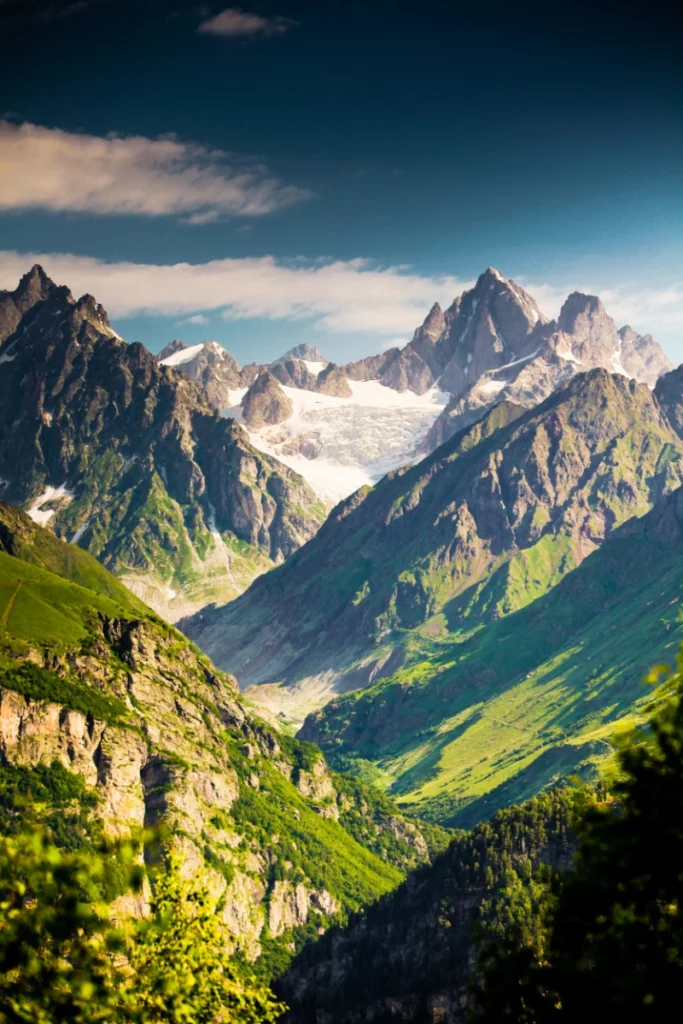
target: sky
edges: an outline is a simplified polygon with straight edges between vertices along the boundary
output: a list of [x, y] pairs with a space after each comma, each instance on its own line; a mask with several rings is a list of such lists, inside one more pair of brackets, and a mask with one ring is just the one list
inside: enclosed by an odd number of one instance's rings
[[11, 288], [36, 260], [77, 295], [89, 291], [105, 305], [118, 332], [157, 351], [175, 336], [191, 344], [216, 338], [242, 362], [271, 360], [302, 340], [317, 344], [328, 358], [341, 363], [407, 341], [435, 300], [446, 306], [490, 264], [528, 289], [550, 317], [572, 289], [600, 295], [617, 322], [655, 335], [675, 362], [683, 362], [683, 68], [680, 31], [664, 4], [464, 4], [443, 0], [315, 0], [245, 0], [242, 7], [177, 0], [0, 0], [0, 287]]

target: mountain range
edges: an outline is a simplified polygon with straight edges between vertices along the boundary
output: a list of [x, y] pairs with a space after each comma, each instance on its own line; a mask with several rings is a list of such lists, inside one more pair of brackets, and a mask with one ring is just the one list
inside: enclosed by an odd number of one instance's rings
[[[181, 625], [217, 662], [233, 670], [255, 699], [300, 721], [308, 713], [301, 735], [320, 743], [338, 762], [369, 773], [421, 813], [459, 825], [535, 791], [593, 758], [616, 719], [627, 713], [640, 694], [640, 678], [659, 643], [662, 655], [674, 648], [682, 632], [677, 618], [680, 584], [678, 520], [683, 469], [681, 370], [663, 376], [654, 391], [621, 375], [598, 369], [576, 375], [533, 410], [504, 401], [412, 468], [386, 476], [374, 489], [364, 488], [336, 507], [317, 535], [282, 566], [256, 581], [245, 595], [224, 608], [205, 609]], [[660, 518], [675, 523], [663, 546], [659, 543]], [[641, 611], [645, 593], [653, 604], [653, 621]], [[632, 534], [636, 522], [645, 533], [635, 552]], [[620, 636], [619, 621], [631, 623], [626, 644]], [[584, 615], [589, 609], [600, 619], [593, 631]], [[665, 553], [666, 574], [655, 554]]]
[[651, 385], [672, 366], [651, 335], [640, 336], [627, 325], [619, 330], [597, 297], [578, 293], [568, 296], [556, 321], [547, 319], [529, 293], [491, 267], [445, 311], [436, 303], [404, 349], [394, 348], [343, 366], [332, 365], [312, 346], [301, 345], [269, 365], [240, 367], [215, 341], [188, 348], [176, 341], [160, 353], [160, 359], [203, 383], [215, 406], [245, 425], [255, 446], [297, 470], [327, 503], [340, 500], [362, 485], [374, 483], [387, 473], [429, 453], [460, 429], [478, 420], [495, 404], [505, 399], [532, 408], [577, 373], [599, 366]]

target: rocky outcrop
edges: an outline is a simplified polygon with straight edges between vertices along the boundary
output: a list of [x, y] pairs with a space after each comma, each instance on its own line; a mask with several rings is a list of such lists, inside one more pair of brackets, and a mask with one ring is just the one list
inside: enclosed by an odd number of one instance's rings
[[252, 429], [257, 430], [266, 425], [275, 425], [285, 420], [292, 414], [293, 408], [291, 401], [284, 392], [273, 374], [269, 371], [265, 371], [260, 374], [244, 396], [241, 403], [243, 417], [246, 424]]
[[320, 393], [342, 398], [352, 397], [353, 393], [348, 383], [348, 379], [343, 368], [334, 364], [330, 363], [319, 374], [316, 380], [314, 390]]
[[325, 890], [310, 890], [302, 882], [295, 885], [286, 881], [276, 881], [269, 898], [268, 917], [268, 927], [271, 935], [277, 938], [285, 932], [307, 923], [312, 912], [323, 917], [333, 917], [339, 908], [336, 900]]

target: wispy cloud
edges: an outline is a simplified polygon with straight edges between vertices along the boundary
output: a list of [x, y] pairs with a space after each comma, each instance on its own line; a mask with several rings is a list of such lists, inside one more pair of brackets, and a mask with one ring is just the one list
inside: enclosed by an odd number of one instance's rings
[[230, 38], [265, 37], [270, 37], [283, 34], [297, 23], [291, 19], [279, 16], [267, 17], [253, 13], [246, 12], [238, 8], [227, 8], [219, 13], [201, 22], [197, 28], [197, 32]]
[[204, 326], [210, 324], [210, 318], [203, 314], [195, 314], [180, 321], [178, 323], [200, 326]]
[[362, 259], [328, 262], [300, 260], [285, 262], [270, 257], [218, 260], [203, 264], [178, 263], [170, 266], [133, 263], [108, 263], [97, 259], [66, 254], [0, 252], [0, 287], [13, 287], [32, 263], [39, 262], [56, 282], [67, 284], [77, 296], [87, 291], [95, 295], [113, 317], [121, 318], [143, 314], [179, 317], [216, 311], [227, 320], [258, 318], [292, 320], [310, 319], [329, 332], [368, 332], [394, 339], [398, 334], [407, 339], [436, 299], [447, 306], [462, 289], [472, 284], [448, 276], [424, 277], [405, 268], [382, 267]]
[[190, 223], [203, 224], [227, 216], [262, 216], [309, 197], [309, 192], [281, 182], [260, 165], [243, 166], [220, 150], [170, 137], [152, 139], [139, 136], [97, 136], [72, 133], [29, 123], [17, 124], [0, 119], [0, 210], [46, 209], [55, 212], [77, 212], [112, 215], [139, 214], [148, 216], [181, 215]]

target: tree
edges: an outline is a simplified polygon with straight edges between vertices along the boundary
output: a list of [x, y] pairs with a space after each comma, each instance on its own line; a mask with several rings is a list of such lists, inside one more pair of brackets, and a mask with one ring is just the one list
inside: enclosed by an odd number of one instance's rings
[[87, 851], [65, 851], [56, 847], [46, 833], [33, 829], [0, 839], [0, 1024], [243, 1024], [272, 1024], [284, 1010], [268, 990], [244, 975], [229, 956], [213, 902], [201, 880], [183, 881], [178, 863], [173, 859], [155, 872], [150, 914], [146, 919], [116, 927], [108, 905], [101, 900], [104, 876], [115, 866], [119, 873], [125, 872], [131, 887], [139, 890], [143, 875], [132, 844], [119, 843]]
[[[36, 1024], [91, 1024], [119, 1020], [120, 974], [117, 964], [124, 947], [122, 934], [111, 924], [106, 907], [98, 901], [110, 851], [66, 852], [57, 848], [43, 831], [28, 831], [0, 839], [0, 1022]], [[138, 886], [141, 878], [132, 861], [132, 849], [120, 844], [115, 852], [120, 862], [128, 864], [130, 884]]]
[[173, 857], [167, 867], [155, 875], [150, 917], [138, 924], [130, 949], [130, 963], [135, 979], [135, 995], [140, 1024], [212, 1024], [222, 1022], [233, 1024], [267, 1024], [276, 1020], [286, 1008], [274, 1000], [270, 991], [239, 971], [226, 953], [225, 938], [216, 913], [215, 903], [200, 879], [183, 880], [179, 862]]
[[[506, 937], [485, 947], [480, 958], [481, 979], [476, 989], [474, 1019], [481, 1021], [512, 1021], [539, 1024], [554, 1020], [608, 1019], [608, 1014], [620, 1014], [625, 1019], [661, 1021], [668, 1018], [668, 1008], [677, 1005], [683, 985], [683, 653], [679, 656], [678, 668], [664, 684], [646, 730], [629, 735], [618, 752], [620, 774], [612, 789], [613, 799], [594, 799], [583, 806], [578, 822], [579, 848], [571, 871], [547, 884], [541, 906], [548, 925], [527, 942], [519, 924]], [[661, 679], [660, 668], [651, 675], [652, 682]]]

